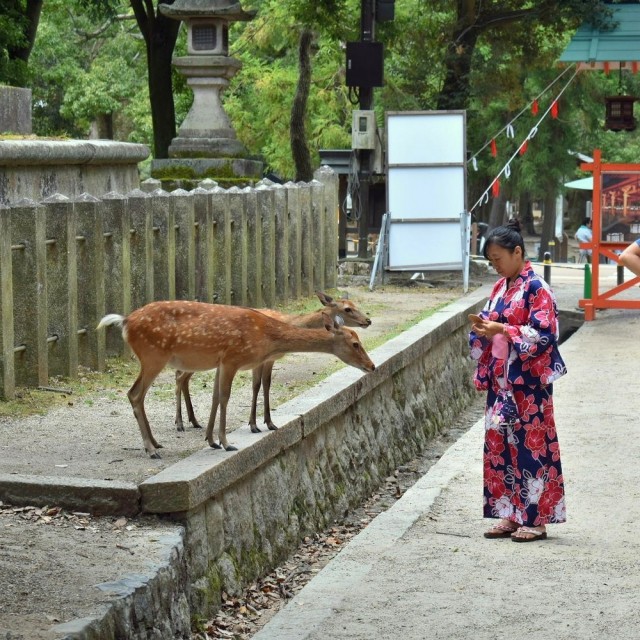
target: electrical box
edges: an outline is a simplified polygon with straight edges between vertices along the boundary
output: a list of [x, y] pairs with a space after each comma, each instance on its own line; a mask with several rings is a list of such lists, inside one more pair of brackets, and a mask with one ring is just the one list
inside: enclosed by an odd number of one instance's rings
[[346, 86], [352, 87], [367, 88], [379, 87], [383, 86], [383, 64], [384, 55], [383, 44], [380, 42], [372, 42], [365, 41], [361, 42], [346, 42], [346, 76], [345, 80]]
[[371, 150], [375, 149], [375, 138], [376, 134], [375, 113], [373, 110], [354, 110], [352, 113], [352, 149], [366, 149]]

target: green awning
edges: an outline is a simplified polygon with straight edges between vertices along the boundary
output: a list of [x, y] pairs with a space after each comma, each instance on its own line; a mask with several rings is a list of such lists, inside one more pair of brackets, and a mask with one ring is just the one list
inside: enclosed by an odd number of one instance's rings
[[586, 23], [579, 27], [559, 59], [561, 63], [577, 63], [580, 69], [603, 69], [632, 68], [635, 72], [640, 60], [640, 4], [619, 4], [607, 6], [613, 13], [612, 22], [616, 28], [601, 31]]

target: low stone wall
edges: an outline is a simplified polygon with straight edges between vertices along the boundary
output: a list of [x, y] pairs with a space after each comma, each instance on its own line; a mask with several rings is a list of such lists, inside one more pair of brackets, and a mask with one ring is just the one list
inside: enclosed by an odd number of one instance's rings
[[201, 451], [140, 484], [142, 511], [170, 515], [186, 527], [185, 553], [192, 584], [190, 599], [192, 614], [207, 615], [218, 607], [222, 591], [235, 595], [249, 582], [273, 568], [293, 551], [304, 536], [319, 531], [372, 493], [392, 470], [427, 447], [430, 439], [467, 406], [475, 392], [471, 383], [472, 363], [468, 356], [468, 313], [480, 310], [487, 292], [477, 292], [438, 312], [371, 353], [377, 370], [366, 376], [349, 367], [341, 370], [311, 390], [283, 406], [278, 410], [279, 431], [261, 434], [233, 433], [240, 450], [234, 453]]
[[128, 193], [140, 186], [138, 163], [149, 157], [149, 150], [146, 145], [103, 140], [39, 140], [0, 140], [0, 204], [8, 205], [26, 198], [38, 202], [56, 194], [63, 194], [71, 199], [86, 192], [98, 197], [111, 192]]
[[0, 133], [8, 133], [13, 134], [28, 135], [32, 133], [32, 89], [8, 86], [0, 86]]

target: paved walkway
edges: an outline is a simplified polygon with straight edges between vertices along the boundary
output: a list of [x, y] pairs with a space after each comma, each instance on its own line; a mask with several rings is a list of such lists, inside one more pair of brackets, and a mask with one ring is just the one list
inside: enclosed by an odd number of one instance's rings
[[[610, 636], [628, 640], [640, 638], [640, 566], [638, 541], [640, 528], [640, 484], [638, 480], [640, 453], [639, 387], [640, 311], [599, 311], [594, 322], [584, 324], [561, 348], [570, 373], [555, 384], [556, 416], [566, 482], [568, 523], [548, 527], [549, 539], [528, 544], [515, 544], [508, 539], [486, 541], [481, 534], [488, 526], [481, 513], [481, 475], [482, 423], [476, 424], [388, 511], [380, 515], [256, 635], [254, 640], [390, 640], [524, 638], [534, 634], [559, 640], [595, 640]], [[563, 309], [574, 310], [582, 293], [582, 269], [554, 268], [551, 279]], [[615, 285], [615, 265], [606, 276]]]

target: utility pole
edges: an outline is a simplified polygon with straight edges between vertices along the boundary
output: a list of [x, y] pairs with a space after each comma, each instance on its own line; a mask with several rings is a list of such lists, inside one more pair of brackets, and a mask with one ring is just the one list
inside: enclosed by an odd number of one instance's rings
[[[359, 149], [359, 177], [361, 212], [358, 224], [358, 257], [366, 260], [368, 252], [368, 244], [370, 209], [371, 165], [371, 150], [365, 149]], [[374, 28], [375, 23], [374, 14], [374, 0], [361, 0], [361, 42], [373, 42], [375, 37]], [[373, 86], [360, 87], [359, 98], [359, 109], [364, 110], [371, 110], [373, 106]]]

